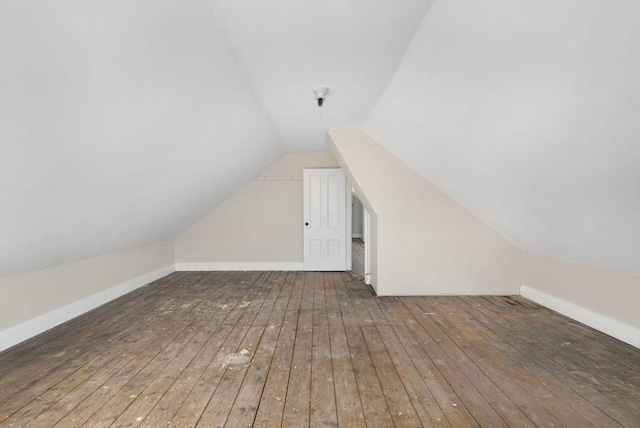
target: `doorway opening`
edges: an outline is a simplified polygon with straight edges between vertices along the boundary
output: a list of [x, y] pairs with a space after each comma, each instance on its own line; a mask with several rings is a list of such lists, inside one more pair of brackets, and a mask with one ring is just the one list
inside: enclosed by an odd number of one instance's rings
[[362, 203], [352, 188], [352, 202], [351, 206], [352, 210], [351, 221], [351, 255], [352, 267], [351, 272], [366, 283], [370, 285], [370, 280], [368, 254], [368, 214], [366, 208]]

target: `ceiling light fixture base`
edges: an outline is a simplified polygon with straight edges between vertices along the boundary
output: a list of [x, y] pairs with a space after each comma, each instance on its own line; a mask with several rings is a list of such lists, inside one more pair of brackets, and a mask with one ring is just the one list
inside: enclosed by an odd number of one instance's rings
[[320, 108], [323, 104], [324, 99], [328, 93], [330, 89], [326, 86], [323, 85], [313, 86], [313, 92], [317, 101], [319, 107], [320, 105]]

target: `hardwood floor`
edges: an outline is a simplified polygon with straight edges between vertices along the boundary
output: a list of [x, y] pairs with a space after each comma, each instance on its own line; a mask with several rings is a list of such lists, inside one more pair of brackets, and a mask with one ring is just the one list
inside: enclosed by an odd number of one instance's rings
[[362, 239], [358, 238], [352, 238], [352, 273], [360, 278], [364, 278], [365, 273], [364, 260], [364, 243]]
[[374, 297], [360, 280], [348, 273], [260, 272], [178, 272], [0, 354], [0, 418], [5, 426], [51, 427], [162, 426], [294, 427], [315, 426], [367, 427], [474, 426], [497, 427], [557, 426], [578, 427], [640, 426], [640, 351], [518, 297]]

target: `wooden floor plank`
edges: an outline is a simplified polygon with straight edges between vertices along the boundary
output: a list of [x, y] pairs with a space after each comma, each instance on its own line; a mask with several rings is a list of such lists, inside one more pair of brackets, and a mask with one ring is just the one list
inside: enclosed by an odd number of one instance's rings
[[[540, 327], [539, 321], [542, 317], [535, 311], [531, 316], [532, 320], [525, 324], [519, 319], [513, 318], [507, 326], [504, 319], [500, 319], [495, 323], [500, 329], [501, 334], [510, 341], [516, 341], [522, 349], [526, 349], [528, 354], [535, 355], [545, 368], [561, 379], [566, 384], [579, 393], [597, 407], [601, 409], [607, 409], [606, 413], [619, 422], [625, 424], [634, 423], [640, 419], [640, 407], [632, 405], [638, 402], [638, 389], [630, 381], [626, 368], [615, 373], [615, 369], [610, 365], [601, 363], [604, 359], [594, 358], [588, 347], [589, 343], [584, 344], [580, 342], [581, 333], [576, 338], [576, 329], [572, 328], [567, 331], [564, 340], [547, 336], [547, 327]], [[514, 330], [519, 331], [526, 328], [538, 332], [534, 339], [534, 343], [526, 343], [520, 338], [513, 334]], [[579, 330], [585, 330], [589, 328], [573, 323], [579, 326]], [[559, 317], [561, 322], [568, 322], [564, 317]]]
[[342, 426], [353, 427], [361, 427], [365, 426], [365, 419], [356, 381], [356, 376], [347, 340], [345, 329], [342, 320], [342, 316], [339, 309], [330, 309], [328, 315], [328, 319], [331, 347], [331, 355], [336, 401], [336, 408], [338, 424]]
[[[183, 349], [193, 342], [193, 339], [199, 332], [203, 325], [194, 320], [181, 334], [164, 349], [159, 352], [155, 357], [124, 384], [111, 399], [102, 406], [99, 411], [92, 415], [85, 423], [89, 426], [108, 426], [124, 415], [132, 416], [128, 422], [132, 425], [137, 425], [147, 416], [144, 412], [145, 407], [144, 403], [147, 399], [143, 394], [146, 388], [152, 385], [157, 376], [161, 373], [173, 362]], [[126, 411], [133, 404], [135, 409], [140, 408], [142, 414], [132, 415]], [[215, 304], [215, 301], [209, 301], [209, 305]]]
[[388, 354], [376, 327], [377, 326], [362, 326], [361, 328], [370, 357], [376, 372], [376, 376], [381, 380], [380, 384], [395, 426], [398, 427], [412, 427], [419, 426], [420, 422], [419, 418], [396, 369], [391, 360]]
[[229, 359], [239, 354], [242, 349], [241, 345], [250, 327], [246, 326], [236, 325], [232, 329], [230, 334], [214, 356], [208, 365], [171, 420], [171, 426], [186, 427], [195, 427], [203, 412], [207, 406], [211, 397], [218, 387], [221, 379], [225, 372]]
[[[511, 368], [521, 374], [520, 378], [514, 375], [514, 378], [521, 379], [531, 385], [528, 390], [535, 393], [534, 397], [549, 399], [561, 407], [561, 412], [553, 413], [562, 417], [571, 409], [589, 422], [584, 425], [605, 426], [610, 426], [615, 423], [610, 417], [592, 405], [583, 397], [547, 371], [532, 357], [500, 338], [489, 326], [493, 325], [491, 318], [487, 318], [488, 313], [477, 310], [485, 304], [477, 298], [471, 301], [464, 297], [460, 298], [466, 313], [470, 314], [469, 323], [483, 330], [490, 341], [487, 345], [490, 353], [500, 353], [510, 356]], [[543, 385], [542, 389], [535, 384]], [[582, 421], [579, 417], [574, 421]]]
[[[215, 354], [204, 370], [199, 370], [200, 376], [196, 382], [190, 382], [192, 388], [180, 406], [176, 405], [175, 401], [170, 399], [163, 404], [164, 408], [171, 407], [170, 414], [165, 418], [171, 426], [195, 426], [201, 418], [214, 396], [223, 377], [232, 366], [235, 370], [249, 359], [250, 350], [245, 347], [254, 338], [248, 336], [250, 328], [240, 323], [251, 301], [265, 286], [266, 275], [261, 274], [256, 278], [241, 281], [241, 285], [249, 285], [248, 288], [240, 287], [236, 298], [230, 303], [222, 305], [222, 309], [227, 305], [233, 308], [224, 321], [225, 327], [232, 329], [230, 334], [220, 346], [218, 341], [213, 347], [206, 348], [209, 355]], [[147, 417], [147, 427], [164, 426], [163, 420], [158, 421], [153, 414]], [[180, 395], [174, 399], [179, 400]]]
[[[635, 405], [625, 406], [622, 402], [612, 400], [608, 395], [598, 391], [598, 382], [587, 379], [583, 382], [574, 378], [576, 369], [569, 364], [563, 364], [548, 358], [537, 350], [537, 342], [543, 333], [527, 327], [525, 331], [516, 318], [511, 317], [502, 310], [497, 313], [486, 304], [486, 300], [478, 300], [483, 303], [470, 303], [469, 307], [474, 307], [474, 315], [490, 325], [493, 332], [505, 343], [518, 349], [561, 384], [573, 392], [563, 395], [563, 398], [570, 398], [574, 392], [580, 395], [588, 404], [583, 406], [571, 399], [572, 404], [582, 408], [585, 416], [589, 415], [589, 419], [601, 421], [601, 426], [610, 426], [619, 424], [632, 426], [640, 424], [640, 417], [624, 414], [637, 410]], [[607, 365], [616, 358], [613, 353], [607, 360], [603, 360], [600, 364]], [[582, 371], [582, 378], [591, 371]], [[531, 336], [522, 336], [523, 330]], [[548, 310], [546, 315], [551, 315]]]
[[[429, 312], [438, 311], [436, 316], [431, 317], [439, 327], [465, 354], [511, 401], [537, 426], [559, 426], [564, 425], [557, 417], [553, 415], [533, 397], [527, 392], [531, 385], [520, 385], [513, 377], [514, 373], [509, 373], [508, 362], [489, 358], [482, 350], [485, 339], [482, 332], [473, 328], [473, 324], [460, 322], [459, 313], [463, 311], [453, 304], [454, 300], [450, 298], [434, 298], [421, 300], [421, 307]], [[575, 421], [581, 421], [579, 415], [571, 414]], [[589, 426], [588, 421], [583, 421], [582, 426]]]
[[[386, 427], [393, 426], [393, 420], [386, 401], [370, 355], [360, 328], [363, 322], [368, 321], [366, 325], [371, 325], [366, 312], [367, 319], [363, 320], [359, 318], [350, 298], [344, 298], [340, 300], [343, 322], [352, 363], [367, 427]], [[349, 296], [343, 275], [339, 275], [334, 278], [339, 295]], [[359, 315], [364, 313], [360, 310]]]
[[22, 365], [20, 358], [25, 355], [37, 352], [55, 352], [65, 348], [65, 341], [71, 338], [66, 334], [85, 332], [87, 327], [91, 328], [90, 332], [100, 324], [112, 319], [113, 315], [124, 312], [133, 305], [141, 309], [141, 302], [149, 299], [149, 290], [153, 288], [154, 294], [166, 292], [175, 284], [190, 276], [185, 272], [179, 272], [157, 280], [111, 301], [89, 312], [85, 315], [91, 314], [91, 318], [79, 317], [71, 320], [59, 326], [53, 331], [48, 331], [31, 338], [17, 346], [8, 349], [0, 353], [0, 382], [14, 365]]
[[272, 362], [275, 350], [280, 333], [291, 289], [291, 282], [285, 283], [286, 275], [283, 271], [273, 277], [269, 285], [271, 290], [266, 302], [272, 302], [272, 305], [263, 305], [259, 315], [254, 321], [254, 326], [261, 326], [265, 328], [253, 358], [230, 412], [225, 427], [245, 427], [250, 426], [254, 423], [255, 417], [264, 389], [268, 372]]
[[234, 329], [233, 325], [224, 324], [227, 320], [224, 315], [241, 302], [244, 296], [230, 296], [228, 290], [225, 298], [216, 302], [218, 311], [216, 315], [220, 321], [207, 323], [216, 329], [190, 363], [177, 377], [171, 386], [163, 395], [141, 424], [147, 427], [156, 427], [168, 425], [182, 405], [183, 401], [193, 389], [213, 359], [220, 354], [222, 348], [231, 335]]
[[257, 347], [265, 330], [265, 326], [251, 326], [240, 346], [240, 350], [236, 353], [229, 356], [226, 361], [224, 374], [220, 380], [218, 387], [210, 399], [196, 426], [209, 427], [224, 426], [249, 367]]
[[[312, 339], [313, 309], [307, 309], [301, 308], [299, 311], [297, 328], [289, 377], [282, 423], [284, 427], [298, 427], [309, 426], [310, 410], [310, 400]], [[305, 284], [305, 292], [302, 299], [302, 307], [312, 305], [312, 299], [313, 293], [307, 293], [308, 280], [311, 278], [308, 274]], [[305, 295], [312, 297], [310, 302], [305, 303]]]
[[[469, 315], [463, 305], [454, 305], [450, 303], [461, 300], [456, 298], [433, 300], [441, 306], [457, 310], [445, 317], [447, 323], [458, 332], [451, 330], [450, 336], [456, 338], [465, 337], [468, 341], [464, 346], [467, 353], [476, 361], [480, 361], [484, 371], [491, 370], [498, 386], [504, 390], [504, 385], [512, 382], [518, 385], [521, 390], [515, 393], [506, 391], [513, 397], [519, 395], [519, 405], [536, 425], [563, 425], [567, 426], [578, 425], [583, 427], [602, 426], [605, 420], [593, 421], [584, 416], [581, 411], [573, 408], [567, 399], [567, 395], [572, 395], [574, 400], [580, 397], [572, 391], [565, 387], [561, 389], [562, 393], [553, 390], [563, 386], [537, 367], [526, 364], [526, 356], [518, 353], [512, 348], [506, 346], [494, 335], [477, 321]], [[545, 418], [553, 418], [545, 422], [534, 413], [539, 412], [545, 414]], [[487, 365], [486, 359], [492, 361], [495, 366]], [[538, 409], [538, 403], [542, 406], [547, 410]], [[549, 388], [549, 383], [554, 383], [554, 388]], [[605, 422], [610, 424], [611, 420]], [[474, 334], [470, 335], [471, 330]]]
[[[139, 331], [135, 334], [126, 329], [136, 342], [132, 342], [123, 339], [119, 344], [108, 351], [100, 354], [93, 360], [77, 370], [73, 371], [79, 364], [69, 364], [61, 370], [50, 373], [39, 382], [31, 387], [27, 392], [38, 393], [37, 408], [30, 406], [25, 406], [10, 418], [11, 422], [19, 426], [50, 407], [64, 396], [70, 390], [82, 385], [85, 392], [89, 388], [104, 376], [105, 366], [99, 366], [100, 362], [106, 364], [107, 374], [112, 366], [108, 360], [102, 357], [117, 355], [119, 361], [115, 364], [116, 369], [119, 362], [130, 360], [135, 357], [137, 353], [150, 346], [152, 342], [162, 343], [162, 339], [158, 340], [158, 336], [153, 334], [154, 329], [150, 328], [145, 331]], [[19, 391], [6, 400], [4, 400], [0, 406], [3, 412], [16, 406], [20, 406], [20, 401], [25, 394]], [[51, 417], [61, 412], [59, 404], [46, 413]], [[171, 305], [157, 315], [160, 316], [167, 315], [178, 305]], [[186, 327], [185, 322], [176, 322], [172, 331], [177, 331]], [[88, 386], [83, 384], [90, 375], [91, 381]], [[86, 398], [86, 392], [77, 394], [82, 399]], [[199, 302], [194, 301], [193, 308], [197, 307]], [[67, 407], [69, 401], [68, 397], [64, 397]], [[171, 338], [171, 331], [167, 331], [167, 336]], [[177, 321], [171, 317], [171, 321]], [[100, 373], [96, 374], [99, 369]]]
[[364, 263], [364, 243], [362, 239], [358, 238], [352, 238], [352, 271], [359, 279], [363, 279], [365, 274]]
[[[123, 310], [113, 316], [110, 312], [101, 315], [92, 313], [91, 320], [84, 329], [73, 329], [64, 324], [60, 326], [61, 334], [55, 328], [51, 333], [58, 339], [47, 345], [39, 348], [30, 355], [48, 355], [46, 359], [29, 358], [21, 364], [22, 373], [12, 369], [8, 369], [0, 376], [0, 402], [4, 403], [8, 396], [15, 397], [20, 391], [28, 389], [32, 392], [37, 389], [46, 390], [95, 356], [99, 352], [109, 348], [110, 344], [119, 341], [128, 334], [129, 330], [114, 327], [127, 326], [138, 315], [132, 311]], [[163, 309], [172, 301], [158, 301], [155, 305]], [[154, 310], [143, 304], [140, 309], [144, 311]], [[184, 281], [198, 281], [195, 276]], [[106, 323], [105, 316], [110, 316], [110, 322]], [[99, 318], [99, 322], [93, 322], [95, 317]], [[48, 376], [41, 375], [46, 372]]]
[[[332, 362], [332, 358], [326, 305], [322, 304], [320, 309], [313, 309], [313, 316], [312, 359], [311, 384], [311, 393], [310, 426], [315, 427], [321, 426], [326, 427], [337, 426], [337, 419], [336, 400], [334, 383]], [[324, 290], [321, 290], [323, 299], [324, 304]]]
[[365, 427], [365, 422], [364, 414], [356, 381], [355, 371], [349, 348], [336, 288], [337, 273], [325, 274], [326, 291], [328, 311], [328, 322], [335, 393], [338, 425], [349, 427]]
[[[136, 358], [117, 374], [112, 377], [68, 414], [60, 421], [58, 425], [63, 426], [78, 426], [82, 425], [103, 406], [105, 402], [112, 399], [126, 384], [127, 380], [137, 373], [145, 360], [145, 355], [152, 355], [154, 347], [147, 348]], [[232, 292], [231, 284], [229, 283], [234, 276], [230, 276], [224, 281], [220, 282], [220, 287], [216, 288], [217, 296], [220, 296], [222, 302], [229, 302], [223, 296]], [[175, 315], [179, 321], [175, 324], [185, 324], [192, 320], [192, 316], [184, 313], [184, 305], [180, 305], [183, 311], [175, 311]], [[191, 291], [191, 298], [197, 298], [198, 294], [193, 289], [187, 288], [187, 291]], [[158, 320], [150, 323], [153, 327], [157, 324], [165, 324], [164, 321]], [[165, 330], [161, 337], [170, 337]], [[201, 287], [201, 291], [206, 293], [207, 287]], [[74, 395], [81, 396], [78, 391], [74, 391]], [[136, 397], [129, 396], [129, 401]], [[65, 404], [68, 404], [69, 400], [65, 400]], [[207, 278], [207, 283], [211, 278]], [[195, 311], [193, 315], [198, 314]]]
[[0, 426], [59, 427], [99, 426], [192, 427], [226, 426], [231, 427], [330, 426], [353, 427], [434, 426], [469, 427], [529, 426], [640, 427], [640, 351], [517, 296], [441, 297], [375, 297], [358, 276], [350, 273], [288, 272], [178, 272], [142, 288], [0, 354]]
[[394, 365], [399, 378], [406, 390], [409, 400], [413, 405], [422, 425], [427, 426], [443, 427], [449, 426], [449, 422], [444, 413], [437, 403], [432, 393], [428, 388], [410, 357], [406, 352], [393, 330], [392, 326], [379, 326], [377, 327], [380, 338], [388, 353], [391, 361]]
[[290, 274], [287, 278], [287, 284], [293, 281], [293, 287], [289, 291], [287, 303], [283, 317], [279, 335], [258, 407], [254, 425], [268, 427], [281, 425], [283, 413], [296, 334], [301, 290], [304, 278], [303, 274]]
[[392, 312], [394, 318], [400, 318], [404, 321], [402, 326], [393, 326], [392, 328], [404, 350], [408, 354], [423, 380], [449, 422], [456, 427], [472, 427], [478, 424], [453, 388], [445, 378], [422, 345], [431, 340], [426, 331], [422, 328], [413, 315], [398, 297], [388, 302], [387, 309]]
[[[402, 301], [417, 322], [413, 331], [426, 353], [431, 359], [441, 374], [453, 388], [457, 395], [476, 421], [482, 426], [503, 427], [507, 425], [493, 407], [498, 403], [492, 403], [492, 397], [484, 397], [474, 384], [465, 374], [447, 352], [441, 347], [439, 342], [431, 335], [438, 333], [430, 331], [431, 324], [426, 321], [426, 316], [417, 304], [414, 299], [402, 298]], [[448, 406], [458, 407], [461, 403], [451, 402]]]
[[145, 419], [150, 412], [180, 376], [190, 365], [206, 344], [210, 344], [207, 349], [211, 348], [211, 339], [216, 338], [215, 343], [221, 343], [221, 339], [225, 339], [229, 329], [220, 329], [229, 313], [231, 312], [230, 308], [219, 307], [213, 300], [201, 311], [204, 315], [195, 321], [193, 327], [196, 332], [187, 344], [178, 354], [144, 389], [115, 421], [114, 425], [119, 426], [123, 425], [136, 426]]
[[416, 298], [414, 307], [422, 310], [421, 322], [439, 344], [441, 348], [464, 375], [484, 397], [486, 397], [500, 418], [510, 426], [533, 427], [533, 423], [513, 401], [513, 400], [502, 391], [455, 342], [451, 337], [444, 332], [437, 320], [438, 314], [433, 314], [425, 303], [430, 299]]

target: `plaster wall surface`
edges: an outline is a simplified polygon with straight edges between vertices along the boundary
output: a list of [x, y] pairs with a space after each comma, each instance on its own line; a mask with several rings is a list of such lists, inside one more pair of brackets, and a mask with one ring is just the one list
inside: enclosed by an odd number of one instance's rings
[[106, 254], [72, 263], [57, 266], [23, 274], [16, 274], [0, 278], [0, 350], [16, 344], [109, 301], [174, 271], [174, 241], [160, 243]]
[[640, 348], [640, 277], [624, 274], [604, 269], [581, 265], [529, 253], [523, 253], [521, 294], [557, 311], [635, 346]]
[[523, 251], [640, 276], [640, 1], [434, 1], [425, 16], [392, 79], [367, 120], [364, 130], [384, 147]]
[[4, 1], [0, 1], [0, 103], [0, 211], [0, 276], [25, 273], [174, 238], [240, 188], [283, 154], [284, 149], [206, 3], [194, 1]]
[[519, 285], [520, 251], [513, 245], [486, 225], [371, 138], [363, 131], [357, 129], [329, 130], [327, 141], [339, 163], [346, 172], [367, 210], [375, 215], [375, 228], [372, 233], [375, 242], [376, 260], [372, 269], [377, 273], [372, 279], [378, 295], [492, 294], [517, 294]]
[[303, 263], [303, 201], [302, 172], [304, 168], [339, 167], [330, 152], [310, 152], [308, 153], [288, 153], [256, 177], [239, 191], [182, 234], [176, 238], [176, 261], [179, 265], [186, 263]]

